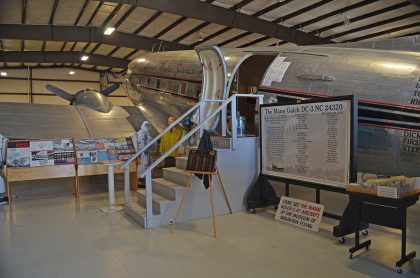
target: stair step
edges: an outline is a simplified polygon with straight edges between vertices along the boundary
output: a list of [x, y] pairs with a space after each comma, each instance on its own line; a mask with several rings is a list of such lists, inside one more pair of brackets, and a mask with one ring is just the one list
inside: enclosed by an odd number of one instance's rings
[[[164, 209], [165, 205], [171, 202], [175, 202], [155, 193], [152, 193], [152, 198], [153, 214], [155, 215], [159, 215]], [[141, 190], [137, 190], [138, 200], [138, 202], [141, 207], [146, 208], [146, 190], [144, 189], [139, 189]]]
[[182, 186], [186, 186], [189, 180], [189, 175], [185, 170], [179, 169], [175, 167], [171, 167], [167, 168], [163, 168], [163, 178], [166, 180], [171, 182]]
[[176, 157], [176, 168], [184, 170], [186, 170], [187, 166], [188, 157]]
[[134, 221], [139, 224], [143, 227], [145, 228], [146, 214], [146, 209], [142, 207], [135, 203], [131, 203], [130, 206], [125, 206], [124, 209], [124, 213]]
[[169, 200], [175, 200], [177, 195], [177, 192], [182, 191], [183, 191], [185, 187], [174, 183], [167, 180], [163, 178], [155, 178], [157, 179], [153, 179], [153, 192], [154, 192], [159, 195], [164, 197]]

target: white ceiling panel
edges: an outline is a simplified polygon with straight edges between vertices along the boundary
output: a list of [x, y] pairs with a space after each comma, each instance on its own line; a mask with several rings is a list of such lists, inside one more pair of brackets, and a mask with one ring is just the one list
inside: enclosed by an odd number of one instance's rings
[[73, 25], [75, 22], [80, 11], [83, 6], [84, 2], [84, 0], [60, 0], [56, 12], [54, 19], [54, 24], [61, 25]]
[[26, 40], [24, 44], [24, 49], [27, 51], [41, 51], [42, 49], [43, 41]]
[[4, 50], [15, 51], [20, 51], [21, 49], [21, 41], [19, 40], [12, 40], [4, 39], [6, 40], [2, 40], [3, 48]]
[[160, 39], [170, 41], [172, 41], [184, 34], [186, 33], [200, 24], [204, 22], [199, 20], [188, 18], [168, 32], [162, 36], [161, 35]]
[[118, 50], [113, 54], [112, 53], [112, 57], [122, 58], [124, 57], [132, 51], [135, 49], [122, 47]]
[[198, 33], [201, 33], [203, 38], [204, 38], [224, 28], [224, 26], [212, 23], [203, 28], [199, 31], [196, 33], [194, 33], [189, 36], [181, 41], [180, 42], [180, 43], [188, 45], [190, 45], [197, 42], [199, 37]]
[[216, 45], [227, 40], [232, 38], [236, 36], [246, 32], [246, 31], [238, 29], [231, 29], [227, 31], [216, 37], [204, 42], [206, 44], [212, 45]]
[[72, 47], [75, 43], [76, 42], [67, 42], [64, 49], [62, 50], [65, 51], [70, 51]]
[[149, 52], [144, 50], [140, 50], [138, 51], [132, 55], [127, 59], [132, 60], [133, 60]]
[[164, 29], [170, 25], [179, 18], [180, 18], [180, 16], [172, 14], [166, 13], [164, 13], [157, 18], [141, 32], [140, 31], [140, 35], [151, 37], [155, 36], [157, 34]]
[[223, 46], [224, 47], [238, 47], [242, 45], [255, 40], [264, 37], [260, 34], [253, 33], [249, 35], [234, 41], [235, 42], [232, 42]]
[[123, 4], [123, 5], [119, 11], [115, 14], [111, 20], [108, 25], [111, 26], [115, 26], [115, 25], [126, 13], [131, 7], [131, 5], [125, 4]]
[[137, 7], [127, 18], [118, 28], [118, 30], [124, 32], [128, 33], [132, 33], [141, 26], [151, 17], [156, 13], [156, 11], [149, 9]]
[[80, 19], [78, 25], [81, 26], [86, 26], [89, 20], [93, 14], [95, 10], [100, 3], [99, 1], [90, 1], [87, 6]]
[[97, 43], [90, 43], [86, 50], [85, 51], [85, 52], [90, 53], [95, 46], [96, 48]]
[[116, 48], [116, 46], [109, 45], [105, 44], [101, 44], [94, 53], [96, 54], [103, 55], [107, 56], [110, 52]]
[[0, 23], [5, 24], [19, 24], [21, 23], [22, 5], [21, 6], [22, 1], [18, 1], [14, 0], [16, 1], [0, 1], [0, 12], [1, 14], [0, 19]]
[[84, 47], [85, 47], [87, 43], [85, 42], [77, 42], [75, 47], [74, 50], [75, 51], [82, 51]]
[[29, 24], [48, 24], [49, 20], [52, 10], [53, 4], [53, 0], [39, 0], [35, 1], [27, 1], [27, 10], [26, 23]]
[[45, 49], [48, 51], [60, 51], [64, 43], [65, 42], [55, 41], [48, 41], [47, 40]]
[[108, 16], [110, 16], [118, 4], [115, 3], [105, 2], [100, 8], [98, 12], [94, 18], [92, 22], [92, 26], [102, 26], [102, 25]]

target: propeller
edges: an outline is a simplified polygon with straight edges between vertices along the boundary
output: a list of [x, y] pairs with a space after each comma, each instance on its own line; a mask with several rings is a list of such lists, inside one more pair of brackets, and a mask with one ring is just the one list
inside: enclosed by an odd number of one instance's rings
[[105, 89], [100, 92], [102, 94], [107, 97], [108, 96], [112, 93], [119, 88], [120, 85], [118, 83], [114, 83], [114, 84]]
[[47, 89], [56, 95], [64, 99], [69, 101], [70, 103], [73, 100], [74, 96], [59, 88], [55, 86], [48, 84], [46, 86]]

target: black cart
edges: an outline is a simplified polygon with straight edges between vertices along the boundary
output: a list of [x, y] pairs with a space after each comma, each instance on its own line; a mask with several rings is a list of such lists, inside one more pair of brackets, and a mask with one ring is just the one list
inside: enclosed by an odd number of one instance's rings
[[[348, 191], [350, 200], [349, 205], [357, 209], [356, 226], [357, 227], [366, 223], [370, 223], [402, 230], [401, 253], [401, 258], [396, 263], [396, 271], [400, 274], [402, 271], [402, 265], [409, 261], [413, 262], [417, 252], [412, 252], [406, 255], [406, 244], [407, 208], [415, 204], [419, 199], [420, 192], [416, 192], [399, 199], [387, 198], [365, 193]], [[371, 239], [360, 243], [360, 237], [359, 233], [360, 229], [356, 227], [355, 232], [355, 245], [349, 249], [349, 258], [352, 259], [355, 252], [364, 248], [368, 250], [371, 244]]]

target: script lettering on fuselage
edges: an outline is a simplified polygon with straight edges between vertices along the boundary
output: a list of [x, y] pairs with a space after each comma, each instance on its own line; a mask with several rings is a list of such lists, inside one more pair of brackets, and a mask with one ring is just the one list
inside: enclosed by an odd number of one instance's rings
[[415, 85], [412, 91], [411, 98], [409, 103], [410, 105], [419, 106], [420, 108], [420, 77], [419, 77], [416, 84]]

